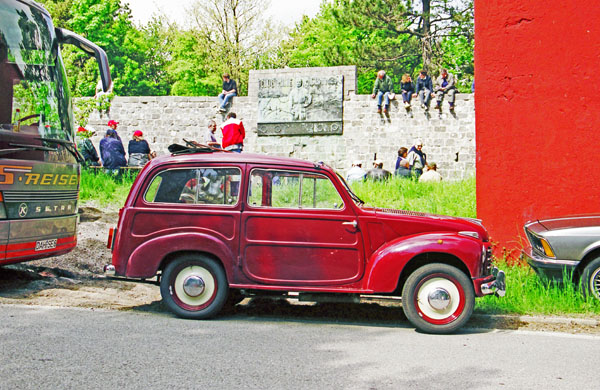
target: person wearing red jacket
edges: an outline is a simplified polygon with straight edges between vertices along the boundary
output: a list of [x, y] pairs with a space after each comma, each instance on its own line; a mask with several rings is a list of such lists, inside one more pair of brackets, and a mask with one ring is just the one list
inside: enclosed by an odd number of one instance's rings
[[221, 130], [223, 135], [222, 144], [223, 149], [239, 153], [241, 153], [243, 149], [243, 141], [245, 137], [245, 130], [243, 124], [241, 120], [236, 119], [236, 114], [233, 112], [229, 112], [226, 117], [226, 121], [221, 124]]

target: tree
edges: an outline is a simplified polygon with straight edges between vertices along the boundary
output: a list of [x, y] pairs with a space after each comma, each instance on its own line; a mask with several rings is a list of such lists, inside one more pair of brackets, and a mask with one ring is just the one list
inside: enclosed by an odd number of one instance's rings
[[386, 69], [397, 83], [403, 73], [414, 73], [420, 62], [420, 54], [418, 42], [414, 37], [390, 33], [390, 31], [377, 25], [361, 24], [350, 22], [355, 18], [359, 19], [365, 16], [351, 13], [357, 11], [352, 8], [349, 2], [322, 3], [320, 11], [314, 18], [304, 18], [301, 23], [297, 24], [289, 39], [282, 44], [286, 65], [291, 66], [323, 66], [356, 65], [358, 70], [358, 93], [371, 93], [377, 69]]
[[472, 36], [473, 0], [422, 0], [418, 1], [408, 0], [334, 0], [346, 12], [339, 12], [335, 14], [338, 19], [349, 23], [361, 30], [381, 29], [392, 36], [399, 36], [406, 35], [417, 38], [420, 42], [421, 48], [422, 64], [425, 69], [432, 69], [436, 46], [444, 37], [464, 34]]
[[262, 62], [269, 65], [278, 46], [280, 38], [278, 30], [263, 18], [263, 11], [268, 7], [268, 0], [202, 0], [195, 3], [192, 9], [192, 16], [194, 20], [194, 25], [192, 29], [196, 39], [202, 46], [210, 48], [207, 52], [208, 66], [207, 71], [217, 73], [230, 73], [232, 77], [238, 81], [238, 87], [243, 94], [247, 89], [248, 71], [256, 65], [260, 66]]
[[210, 47], [203, 41], [192, 31], [178, 31], [173, 40], [173, 60], [167, 65], [167, 70], [170, 76], [174, 81], [171, 90], [171, 94], [181, 96], [203, 96], [216, 95], [221, 92], [220, 78], [217, 72], [212, 71], [210, 65]]
[[[146, 25], [138, 29], [132, 24], [130, 9], [119, 0], [42, 0], [53, 17], [54, 22], [57, 26], [69, 29], [83, 36], [97, 44], [105, 50], [108, 56], [115, 93], [119, 95], [163, 95], [169, 93], [171, 81], [166, 72], [166, 64], [170, 59], [169, 26], [157, 17]], [[65, 45], [62, 50], [71, 90], [74, 96], [90, 96], [94, 94], [99, 75], [97, 63], [80, 50]]]

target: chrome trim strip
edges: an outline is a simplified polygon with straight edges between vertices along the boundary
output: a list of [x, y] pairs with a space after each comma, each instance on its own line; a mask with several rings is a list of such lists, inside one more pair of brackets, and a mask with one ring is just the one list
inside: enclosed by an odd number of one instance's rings
[[470, 237], [477, 239], [481, 238], [480, 237], [478, 233], [474, 231], [460, 231], [459, 230], [458, 235]]
[[563, 260], [547, 258], [542, 258], [532, 253], [528, 253], [524, 251], [523, 252], [524, 254], [535, 262], [541, 264], [556, 265], [571, 266], [575, 266], [579, 264], [581, 260]]

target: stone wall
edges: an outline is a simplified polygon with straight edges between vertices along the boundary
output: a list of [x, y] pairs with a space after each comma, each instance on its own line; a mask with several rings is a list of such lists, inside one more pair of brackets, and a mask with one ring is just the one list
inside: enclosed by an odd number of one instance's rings
[[[437, 163], [439, 172], [449, 181], [468, 177], [475, 172], [475, 132], [473, 96], [469, 94], [457, 95], [456, 113], [451, 116], [445, 103], [441, 115], [432, 108], [428, 114], [420, 108], [418, 102], [414, 101], [412, 110], [407, 111], [397, 99], [391, 103], [389, 118], [376, 113], [376, 105], [369, 95], [356, 95], [356, 72], [354, 67], [334, 67], [330, 68], [312, 68], [251, 71], [248, 97], [235, 97], [231, 109], [243, 120], [246, 130], [245, 151], [292, 157], [315, 161], [323, 161], [342, 171], [346, 171], [356, 159], [369, 167], [375, 156], [384, 162], [384, 167], [393, 171], [398, 148], [402, 146], [409, 148], [419, 138], [424, 144], [423, 150], [428, 156], [428, 161]], [[257, 108], [256, 79], [260, 76], [279, 75], [284, 72], [292, 74], [344, 75], [343, 135], [295, 136], [257, 136]], [[225, 114], [217, 113], [217, 97], [115, 97], [109, 115], [92, 114], [88, 125], [100, 131], [92, 140], [97, 145], [109, 119], [114, 119], [120, 122], [118, 130], [126, 146], [133, 132], [138, 129], [142, 130], [152, 149], [159, 154], [166, 154], [168, 145], [172, 143], [183, 143], [183, 138], [200, 141], [204, 139], [207, 129], [207, 120], [214, 119], [219, 125], [224, 119]]]

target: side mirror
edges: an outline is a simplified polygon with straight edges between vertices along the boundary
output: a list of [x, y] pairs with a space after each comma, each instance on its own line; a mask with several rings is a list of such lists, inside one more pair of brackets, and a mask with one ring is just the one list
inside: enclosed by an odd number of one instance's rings
[[94, 56], [99, 64], [100, 73], [102, 84], [102, 88], [104, 92], [109, 92], [112, 86], [112, 82], [110, 74], [110, 70], [107, 56], [104, 50], [92, 42], [73, 32], [62, 28], [56, 28], [55, 30], [59, 43], [73, 45], [84, 51], [90, 56]]

